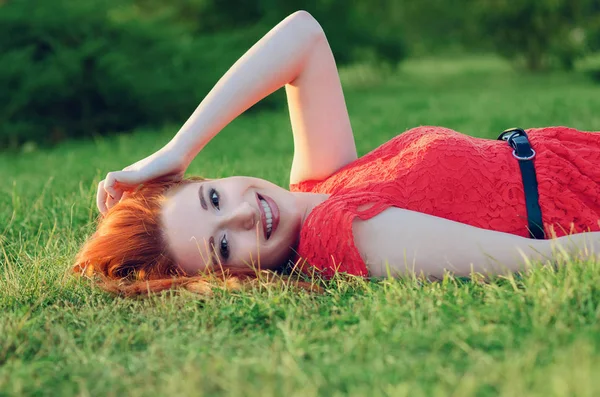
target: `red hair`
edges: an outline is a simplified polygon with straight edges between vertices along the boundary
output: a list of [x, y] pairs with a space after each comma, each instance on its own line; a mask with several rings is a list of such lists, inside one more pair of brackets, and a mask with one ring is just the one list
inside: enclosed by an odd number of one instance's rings
[[[173, 188], [202, 180], [202, 178], [193, 177], [178, 182], [170, 181], [157, 181], [141, 186], [110, 209], [106, 215], [99, 220], [96, 231], [87, 241], [78, 253], [73, 270], [77, 273], [96, 278], [103, 289], [126, 296], [142, 295], [169, 289], [180, 288], [203, 294], [210, 294], [213, 288], [217, 286], [229, 289], [240, 289], [243, 285], [257, 280], [260, 273], [253, 269], [223, 269], [197, 276], [187, 275], [177, 264], [173, 256], [169, 251], [162, 230], [160, 219], [161, 208], [167, 192]], [[297, 282], [296, 285], [309, 290], [319, 290], [312, 283]], [[265, 273], [267, 282], [272, 282], [274, 278]]]

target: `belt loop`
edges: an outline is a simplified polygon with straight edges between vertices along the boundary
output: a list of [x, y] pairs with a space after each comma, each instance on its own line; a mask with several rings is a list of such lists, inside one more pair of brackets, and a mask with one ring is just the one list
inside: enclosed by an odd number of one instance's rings
[[529, 233], [531, 238], [538, 239], [544, 239], [545, 235], [543, 225], [541, 209], [539, 205], [539, 200], [538, 185], [533, 160], [536, 154], [529, 142], [528, 137], [524, 130], [520, 128], [511, 128], [499, 135], [498, 140], [505, 140], [513, 150], [513, 155], [519, 162], [523, 184], [527, 212]]

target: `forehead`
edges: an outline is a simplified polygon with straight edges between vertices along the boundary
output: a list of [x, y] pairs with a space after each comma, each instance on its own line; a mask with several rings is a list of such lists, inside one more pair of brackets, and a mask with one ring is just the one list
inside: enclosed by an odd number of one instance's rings
[[210, 263], [210, 252], [208, 241], [211, 236], [212, 224], [211, 214], [200, 206], [199, 189], [203, 182], [184, 184], [168, 194], [162, 206], [161, 217], [165, 238], [169, 249], [181, 266], [185, 269], [190, 265], [206, 264]]
[[205, 182], [201, 182], [185, 183], [170, 189], [165, 196], [165, 200], [163, 204], [163, 214], [167, 211], [173, 212], [178, 210], [180, 211], [189, 210], [191, 205], [193, 205], [193, 201], [199, 199], [198, 194], [199, 188]]

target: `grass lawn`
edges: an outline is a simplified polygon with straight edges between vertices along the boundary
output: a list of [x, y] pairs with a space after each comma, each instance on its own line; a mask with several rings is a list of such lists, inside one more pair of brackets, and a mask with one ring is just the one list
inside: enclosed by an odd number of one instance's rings
[[[270, 287], [236, 294], [216, 291], [214, 298], [167, 294], [139, 300], [115, 299], [68, 272], [77, 249], [91, 231], [96, 214], [94, 196], [97, 183], [106, 172], [119, 169], [159, 148], [177, 131], [177, 126], [159, 131], [138, 131], [134, 134], [65, 143], [50, 150], [36, 149], [21, 153], [0, 153], [0, 395], [121, 395], [336, 396], [494, 396], [600, 396], [600, 264], [558, 259], [558, 270], [536, 265], [520, 278], [502, 278], [487, 284], [448, 279], [438, 283], [420, 283], [414, 280], [389, 280], [381, 282], [330, 283], [322, 296]], [[600, 130], [600, 83], [592, 81], [585, 73], [532, 75], [518, 74], [496, 58], [411, 61], [385, 76], [368, 68], [354, 67], [341, 71], [359, 154], [363, 154], [408, 128], [420, 125], [442, 125], [472, 135], [493, 138], [509, 126], [536, 127], [562, 124], [585, 130]], [[199, 155], [188, 173], [216, 177], [238, 174], [258, 176], [286, 186], [293, 148], [287, 112], [254, 113], [236, 120]]]

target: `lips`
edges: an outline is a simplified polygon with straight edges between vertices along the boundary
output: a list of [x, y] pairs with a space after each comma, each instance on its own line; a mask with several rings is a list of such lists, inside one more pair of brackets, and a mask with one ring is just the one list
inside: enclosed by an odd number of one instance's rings
[[[278, 226], [280, 219], [280, 214], [279, 209], [275, 201], [268, 196], [264, 195], [257, 194], [258, 207], [259, 209], [261, 218], [261, 222], [263, 226], [263, 230], [264, 236], [266, 240], [273, 236]], [[261, 200], [264, 200], [268, 206], [271, 212], [272, 218], [272, 222], [271, 231], [269, 235], [267, 235], [267, 216], [263, 207]]]

